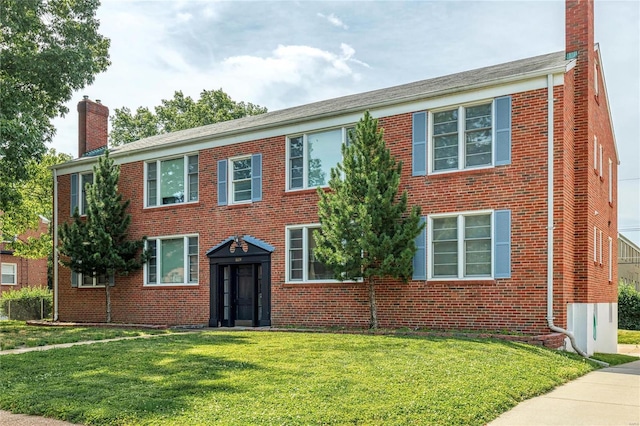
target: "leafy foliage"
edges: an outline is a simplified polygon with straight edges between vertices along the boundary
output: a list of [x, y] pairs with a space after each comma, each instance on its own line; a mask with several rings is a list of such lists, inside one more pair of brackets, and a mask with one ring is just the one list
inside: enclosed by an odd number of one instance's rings
[[[70, 155], [56, 152], [55, 149], [49, 149], [43, 156], [41, 160], [31, 159], [26, 165], [27, 179], [15, 185], [20, 196], [18, 203], [0, 216], [0, 235], [4, 235], [7, 240], [11, 237], [23, 235], [30, 230], [37, 230], [42, 216], [50, 220], [53, 216], [53, 179], [50, 167], [73, 159]], [[14, 255], [34, 259], [48, 257], [52, 251], [52, 239], [49, 232], [39, 235], [16, 238], [7, 246], [14, 251]]]
[[22, 287], [21, 289], [5, 291], [0, 295], [0, 310], [11, 319], [27, 320], [34, 319], [39, 319], [50, 316], [53, 298], [52, 292], [48, 288], [42, 287]]
[[411, 212], [407, 215], [407, 192], [399, 193], [399, 187], [402, 163], [396, 161], [385, 144], [383, 129], [378, 130], [378, 121], [366, 112], [355, 128], [351, 143], [342, 147], [343, 161], [331, 170], [330, 191], [318, 190], [319, 197], [318, 212], [321, 228], [313, 232], [316, 243], [314, 255], [333, 270], [336, 279], [343, 280], [365, 279], [369, 281], [370, 290], [371, 328], [377, 328], [377, 318], [375, 302], [374, 277], [392, 277], [407, 281], [413, 273], [413, 257], [416, 250], [414, 241], [422, 229], [419, 206], [412, 207]]
[[618, 328], [626, 330], [640, 330], [640, 293], [632, 285], [620, 283], [618, 290]]
[[202, 90], [199, 100], [195, 101], [189, 96], [185, 97], [182, 91], [175, 91], [173, 99], [163, 99], [160, 105], [155, 107], [153, 112], [146, 107], [139, 107], [134, 114], [126, 107], [115, 109], [115, 115], [111, 117], [112, 125], [112, 130], [110, 134], [110, 143], [112, 147], [135, 141], [143, 138], [165, 133], [197, 127], [247, 116], [265, 113], [267, 109], [251, 103], [235, 102], [223, 90]]
[[[127, 212], [130, 201], [122, 201], [122, 195], [118, 193], [119, 167], [114, 164], [108, 152], [98, 159], [98, 163], [94, 168], [94, 177], [93, 184], [87, 184], [87, 209], [86, 218], [81, 218], [78, 210], [74, 211], [73, 223], [63, 223], [59, 233], [61, 242], [60, 251], [66, 258], [60, 259], [64, 265], [81, 274], [94, 277], [116, 273], [125, 274], [140, 268], [146, 259], [145, 253], [141, 253], [145, 239], [137, 240], [130, 240], [127, 233], [132, 218]], [[107, 301], [107, 322], [110, 322], [110, 286], [106, 284], [105, 289]]]
[[73, 92], [93, 82], [95, 75], [105, 70], [110, 63], [108, 59], [109, 40], [98, 34], [99, 22], [94, 15], [99, 5], [99, 0], [0, 0], [0, 210], [7, 212], [12, 205], [18, 202], [20, 194], [15, 184], [28, 179], [27, 165], [33, 160], [37, 160], [45, 153], [45, 142], [50, 141], [55, 132], [51, 119], [69, 112], [64, 103], [70, 100]]

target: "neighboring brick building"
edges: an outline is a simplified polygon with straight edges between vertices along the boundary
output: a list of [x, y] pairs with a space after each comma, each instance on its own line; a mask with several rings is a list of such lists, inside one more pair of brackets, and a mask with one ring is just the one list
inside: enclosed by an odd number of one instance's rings
[[[599, 51], [593, 40], [593, 2], [567, 1], [567, 50], [466, 72], [144, 139], [111, 150], [112, 158], [121, 166], [120, 192], [131, 201], [131, 237], [147, 236], [153, 256], [141, 272], [116, 279], [112, 294], [112, 319], [117, 322], [176, 324], [368, 327], [369, 319], [367, 288], [362, 283], [332, 281], [313, 255], [312, 229], [318, 225], [316, 187], [326, 185], [330, 168], [340, 160], [340, 145], [366, 109], [378, 118], [393, 155], [404, 163], [401, 186], [409, 191], [409, 204], [420, 204], [428, 227], [418, 239], [414, 278], [407, 283], [390, 280], [377, 285], [378, 313], [381, 327], [507, 331], [547, 337], [560, 327], [572, 332], [580, 349], [587, 352], [616, 352], [617, 308], [616, 246], [612, 242], [617, 234], [617, 155]], [[106, 317], [101, 282], [80, 277], [60, 266], [55, 271], [56, 320], [103, 321]], [[90, 181], [95, 158], [83, 153], [95, 153], [106, 144], [106, 126], [97, 139], [85, 140], [81, 130], [80, 158], [55, 167], [57, 224], [69, 220], [74, 207], [83, 208], [83, 183]], [[81, 129], [91, 128], [105, 116], [104, 107], [87, 99], [80, 102]]]
[[[10, 242], [5, 235], [4, 238], [0, 238], [0, 268], [1, 272], [0, 283], [0, 293], [11, 290], [17, 290], [23, 287], [46, 287], [48, 283], [47, 276], [47, 258], [31, 259], [15, 256], [9, 245]], [[16, 237], [14, 237], [25, 241], [30, 237], [36, 237], [44, 233], [48, 232], [49, 221], [41, 217], [38, 229], [29, 231]]]
[[617, 261], [619, 281], [622, 283], [628, 284], [634, 286], [637, 291], [640, 291], [640, 247], [621, 234], [618, 234], [618, 256]]

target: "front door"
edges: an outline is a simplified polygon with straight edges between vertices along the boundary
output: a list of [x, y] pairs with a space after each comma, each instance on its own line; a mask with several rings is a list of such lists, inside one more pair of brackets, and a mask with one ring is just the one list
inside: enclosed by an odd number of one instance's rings
[[254, 314], [254, 300], [255, 292], [254, 265], [232, 265], [232, 277], [235, 275], [236, 310], [235, 326], [253, 326]]
[[241, 264], [239, 265], [223, 265], [219, 266], [219, 275], [221, 282], [219, 287], [222, 293], [220, 299], [222, 303], [222, 325], [227, 327], [240, 326], [257, 326], [261, 308], [261, 270], [262, 268], [260, 264]]

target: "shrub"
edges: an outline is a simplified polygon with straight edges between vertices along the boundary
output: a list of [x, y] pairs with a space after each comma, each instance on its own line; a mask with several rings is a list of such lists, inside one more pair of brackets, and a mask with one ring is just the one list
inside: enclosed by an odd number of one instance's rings
[[632, 286], [628, 284], [620, 283], [618, 289], [618, 328], [628, 330], [640, 330], [640, 293]]
[[24, 287], [18, 290], [10, 290], [2, 293], [0, 297], [0, 311], [10, 319], [19, 320], [41, 319], [50, 315], [52, 306], [53, 296], [51, 291], [44, 287]]

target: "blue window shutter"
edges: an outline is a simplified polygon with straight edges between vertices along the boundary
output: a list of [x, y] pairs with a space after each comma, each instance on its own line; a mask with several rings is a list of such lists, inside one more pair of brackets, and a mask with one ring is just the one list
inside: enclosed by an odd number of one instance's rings
[[494, 252], [495, 256], [494, 269], [494, 278], [510, 278], [511, 276], [511, 218], [511, 210], [497, 210], [494, 214], [494, 225], [495, 229], [494, 238]]
[[262, 201], [262, 154], [253, 154], [252, 157], [251, 167], [252, 167], [251, 173], [252, 179], [252, 201]]
[[427, 133], [426, 129], [427, 121], [426, 112], [418, 112], [413, 114], [412, 127], [412, 176], [422, 176], [426, 175], [427, 155], [427, 148], [426, 137]]
[[70, 214], [73, 215], [77, 207], [78, 209], [78, 191], [79, 187], [78, 180], [78, 175], [79, 174], [75, 173], [71, 175], [71, 186], [70, 191], [71, 195]]
[[218, 181], [218, 205], [227, 205], [227, 160], [218, 160], [218, 175], [217, 173]]
[[78, 273], [71, 271], [71, 287], [78, 287]]
[[506, 96], [504, 97], [496, 98], [495, 102], [496, 106], [496, 165], [506, 165], [511, 163], [511, 96]]
[[114, 285], [115, 287], [115, 277], [113, 273], [112, 273], [108, 275], [109, 286], [113, 287]]
[[[415, 240], [416, 249], [417, 249], [413, 259], [413, 275], [412, 279], [417, 280], [426, 280], [427, 276], [426, 271], [426, 233], [427, 231], [425, 226]], [[422, 216], [420, 219], [420, 223], [423, 224], [426, 222], [426, 217]]]

